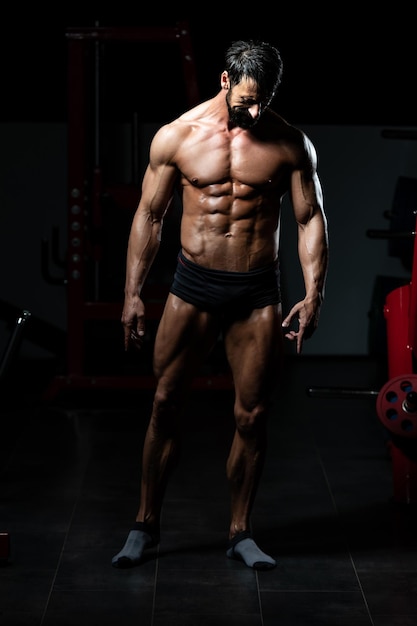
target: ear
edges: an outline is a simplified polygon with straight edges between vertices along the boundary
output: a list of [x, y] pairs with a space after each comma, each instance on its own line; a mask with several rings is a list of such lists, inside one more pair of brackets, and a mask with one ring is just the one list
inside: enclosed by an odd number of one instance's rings
[[230, 83], [227, 71], [223, 71], [221, 75], [221, 88], [226, 90], [230, 88]]

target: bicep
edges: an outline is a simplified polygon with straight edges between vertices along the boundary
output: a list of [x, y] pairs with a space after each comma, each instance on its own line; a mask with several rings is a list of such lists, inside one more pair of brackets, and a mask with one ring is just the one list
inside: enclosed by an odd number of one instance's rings
[[163, 164], [154, 165], [150, 163], [148, 166], [143, 179], [140, 204], [142, 209], [151, 214], [152, 218], [156, 220], [161, 220], [164, 216], [172, 200], [178, 175], [175, 167], [171, 165]]

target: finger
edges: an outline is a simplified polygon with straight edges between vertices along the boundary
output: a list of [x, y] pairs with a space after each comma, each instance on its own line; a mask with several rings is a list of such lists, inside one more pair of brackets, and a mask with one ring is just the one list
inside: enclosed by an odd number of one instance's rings
[[295, 314], [293, 312], [289, 312], [291, 313], [282, 321], [282, 326], [285, 327], [289, 327], [291, 324], [293, 320]]
[[145, 332], [141, 329], [138, 330], [131, 328], [129, 338], [132, 345], [137, 349], [141, 349], [143, 345], [145, 337]]
[[131, 329], [128, 327], [124, 327], [124, 345], [125, 351], [127, 351], [129, 347], [130, 339], [130, 335]]

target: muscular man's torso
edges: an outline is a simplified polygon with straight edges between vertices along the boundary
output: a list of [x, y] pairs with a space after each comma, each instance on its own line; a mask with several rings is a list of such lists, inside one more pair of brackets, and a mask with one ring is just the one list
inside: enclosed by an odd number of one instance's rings
[[219, 124], [208, 115], [194, 119], [180, 118], [179, 123], [186, 124], [186, 131], [175, 156], [175, 164], [179, 170], [183, 209], [181, 232], [181, 242], [185, 255], [195, 263], [214, 269], [244, 272], [267, 265], [278, 257], [280, 208], [283, 195], [289, 190], [291, 177], [298, 153], [302, 153], [300, 142], [296, 131], [272, 112], [267, 112], [259, 122], [259, 128], [249, 131], [238, 128], [228, 129], [226, 124]]

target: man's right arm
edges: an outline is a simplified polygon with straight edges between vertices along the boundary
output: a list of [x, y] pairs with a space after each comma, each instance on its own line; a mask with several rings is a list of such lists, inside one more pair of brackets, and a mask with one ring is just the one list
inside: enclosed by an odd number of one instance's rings
[[178, 174], [176, 167], [172, 163], [173, 152], [175, 145], [175, 134], [168, 125], [159, 130], [152, 141], [150, 152], [150, 160], [143, 179], [141, 197], [133, 219], [128, 242], [126, 264], [125, 298], [121, 321], [124, 327], [124, 344], [126, 350], [131, 343], [137, 347], [141, 346], [145, 330], [145, 315], [144, 306], [140, 296], [141, 291], [160, 246], [163, 219], [171, 203]]

